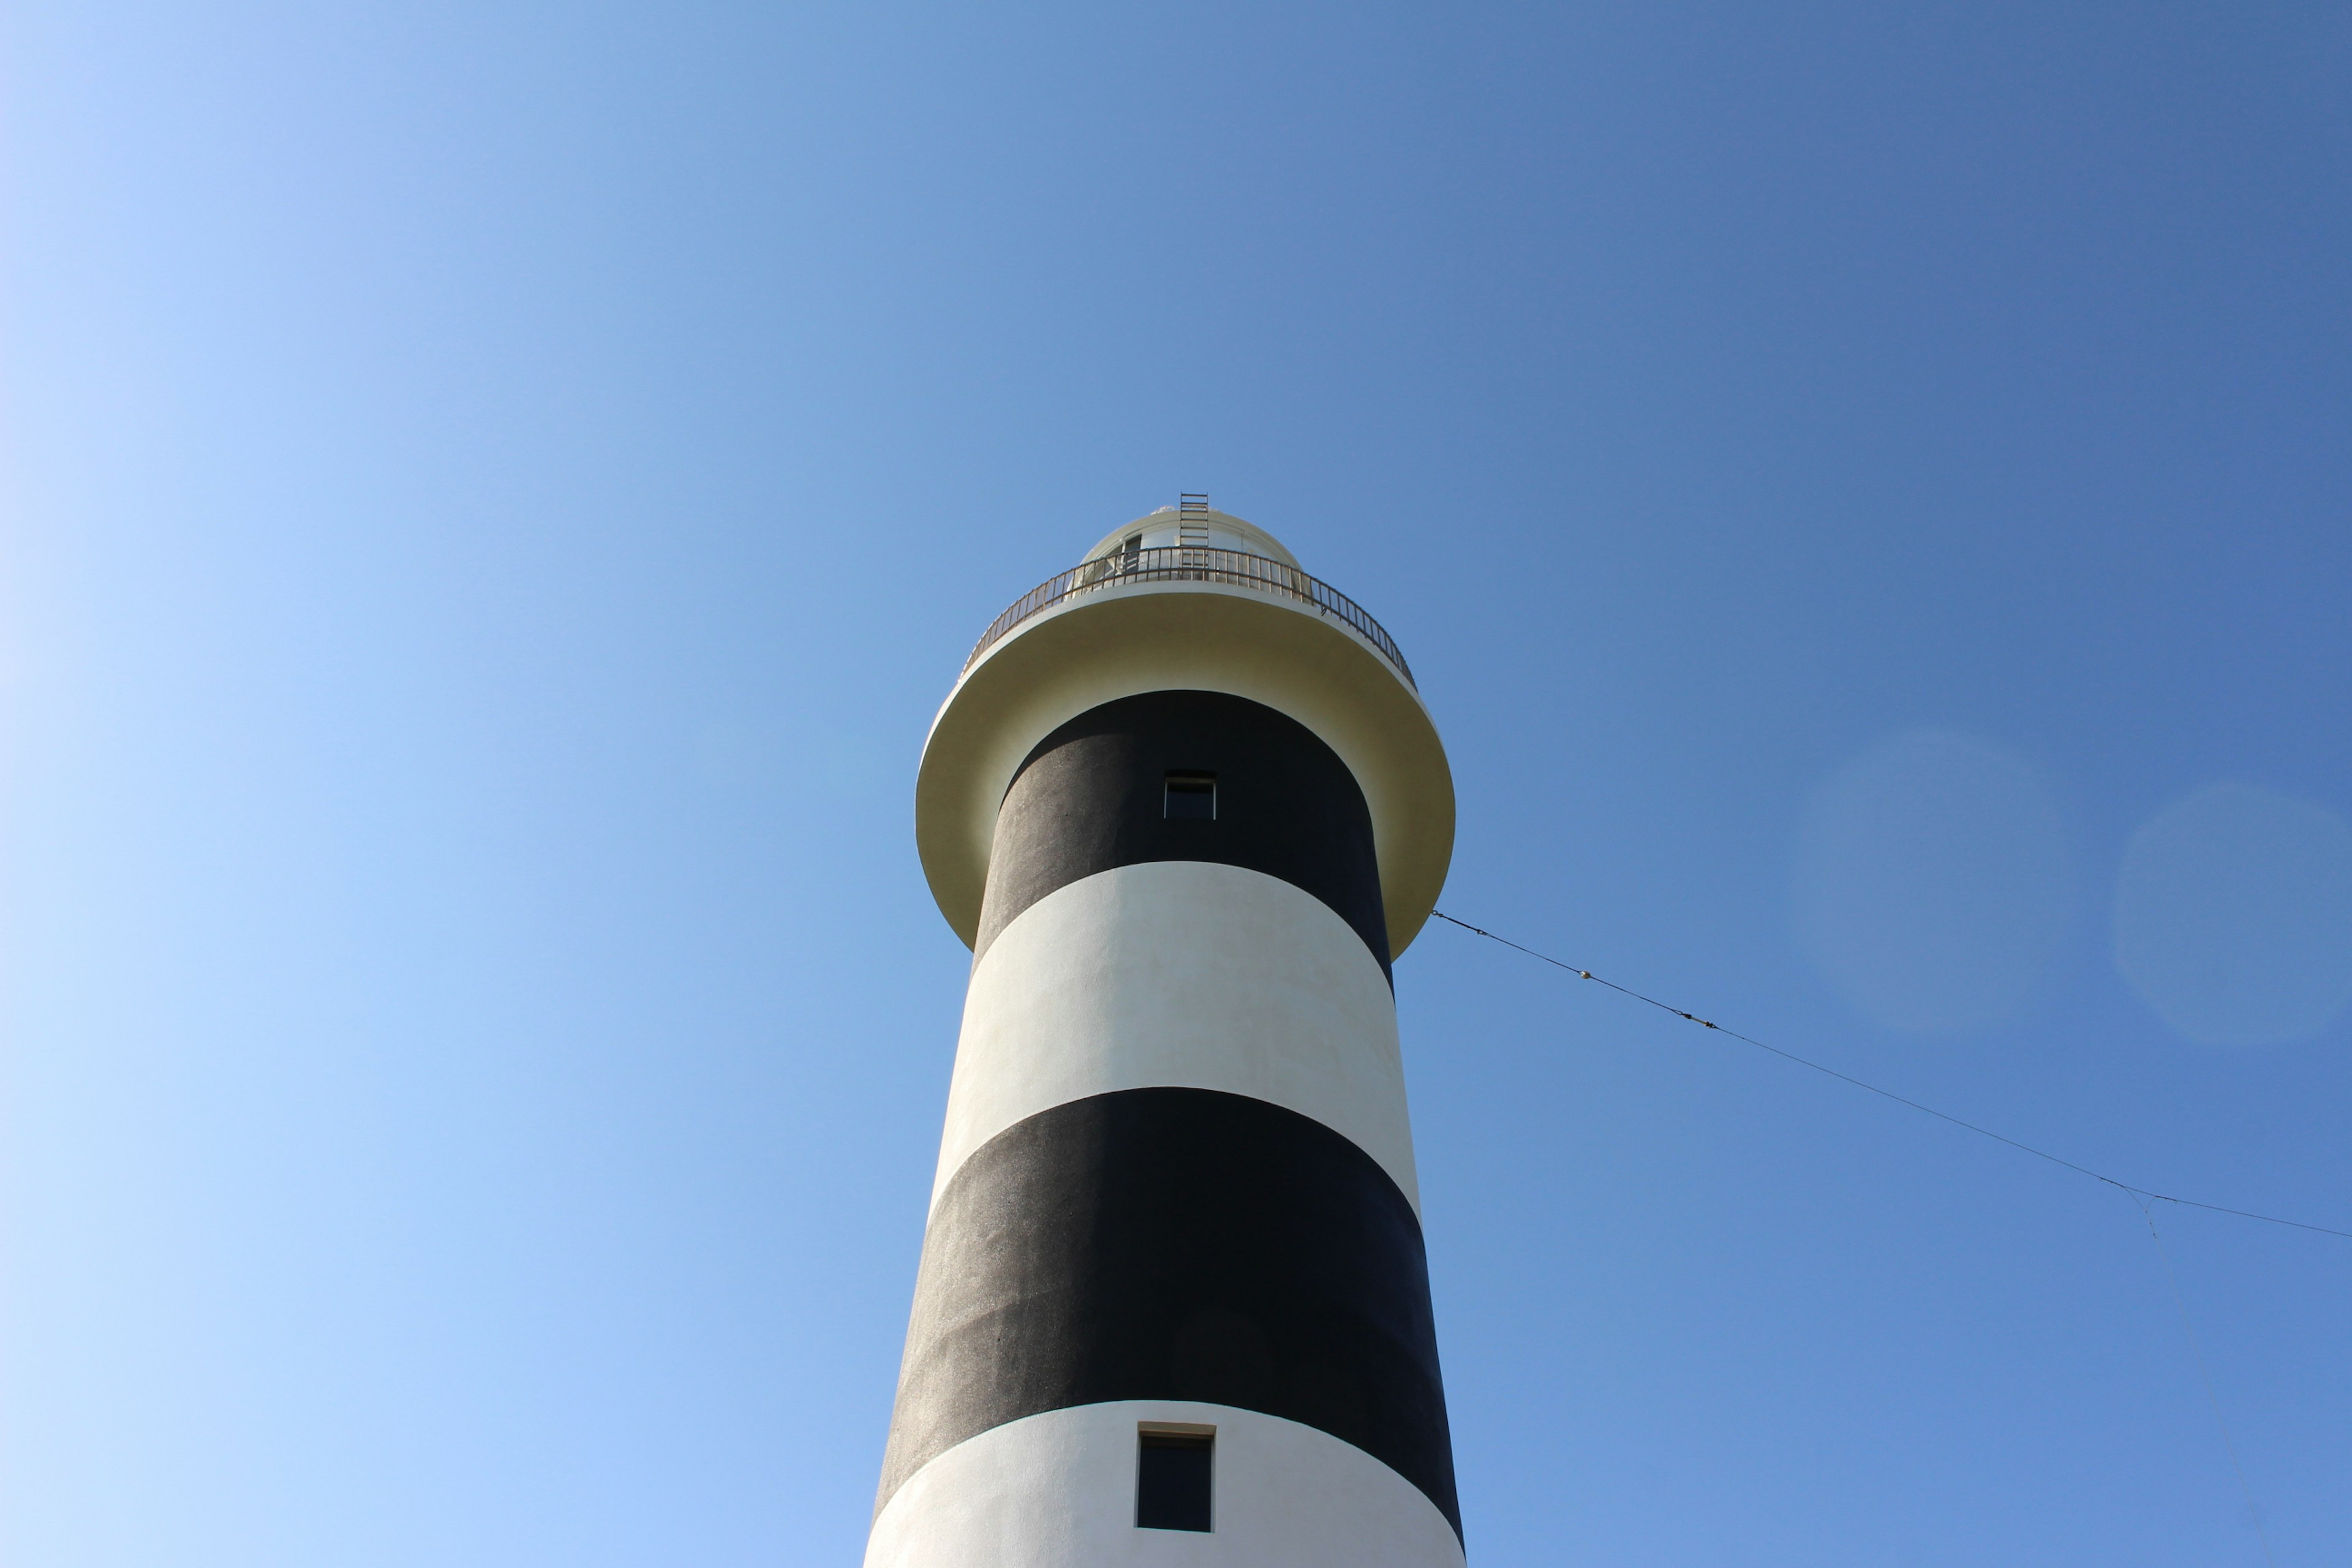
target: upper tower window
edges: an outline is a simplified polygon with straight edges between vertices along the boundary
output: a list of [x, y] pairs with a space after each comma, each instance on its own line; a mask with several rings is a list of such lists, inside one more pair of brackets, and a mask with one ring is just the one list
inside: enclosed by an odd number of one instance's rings
[[1216, 817], [1216, 779], [1213, 773], [1169, 772], [1166, 775], [1163, 816], [1169, 819], [1213, 820]]

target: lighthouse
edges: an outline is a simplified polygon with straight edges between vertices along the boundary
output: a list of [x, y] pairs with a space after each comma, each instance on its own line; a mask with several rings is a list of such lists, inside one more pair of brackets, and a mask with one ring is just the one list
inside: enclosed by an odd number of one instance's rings
[[1455, 812], [1447, 758], [1403, 656], [1381, 625], [1257, 527], [1190, 495], [1105, 537], [1082, 561], [1017, 600], [984, 633], [929, 731], [916, 788], [918, 848], [940, 911], [974, 953], [904, 1355], [866, 1561], [869, 1568], [1082, 1568], [1166, 1564], [1431, 1568], [1465, 1562], [1390, 967], [1430, 915], [1449, 865]]

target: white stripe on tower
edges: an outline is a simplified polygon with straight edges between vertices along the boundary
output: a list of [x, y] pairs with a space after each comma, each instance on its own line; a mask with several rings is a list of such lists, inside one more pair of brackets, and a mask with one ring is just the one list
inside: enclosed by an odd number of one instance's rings
[[[1446, 1519], [1421, 1493], [1360, 1451], [1314, 1428], [1227, 1406], [1174, 1402], [1115, 1402], [1064, 1409], [1002, 1425], [949, 1450], [912, 1477], [880, 1511], [866, 1562], [898, 1568], [972, 1568], [976, 1565], [1248, 1563], [1254, 1568], [1462, 1568], [1463, 1548]], [[1212, 1424], [1217, 1427], [1214, 1531], [1204, 1538], [1137, 1528], [1134, 1505], [1135, 1440], [1139, 1425]]]
[[1451, 849], [1452, 795], [1441, 745], [1386, 635], [1246, 522], [1195, 508], [1182, 520], [1212, 539], [1160, 553], [1154, 518], [1123, 531], [1000, 623], [934, 723], [918, 790], [918, 839], [940, 907], [977, 953], [867, 1564], [1282, 1563], [1460, 1564], [1460, 1531], [1388, 963], [1426, 919]]
[[1419, 1210], [1393, 998], [1386, 976], [1357, 932], [1313, 895], [1266, 873], [1204, 861], [1161, 861], [1103, 871], [1056, 889], [1013, 920], [973, 965], [955, 1065], [933, 1202], [971, 1152], [1021, 1119], [1066, 1101], [1118, 1089], [1178, 1085], [1250, 1095], [1308, 1116], [1347, 1136], [1374, 1159]]

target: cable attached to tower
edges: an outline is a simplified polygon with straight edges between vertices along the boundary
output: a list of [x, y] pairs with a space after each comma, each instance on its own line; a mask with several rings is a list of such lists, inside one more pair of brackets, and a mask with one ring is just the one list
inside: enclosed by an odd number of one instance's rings
[[2159, 1193], [2118, 1179], [1750, 1037], [1532, 949], [1439, 910], [1432, 910], [1435, 918], [1683, 1019], [1806, 1068], [2120, 1190], [2137, 1200], [2150, 1199], [2352, 1240], [2352, 1232]]
[[2158, 1201], [2352, 1240], [2352, 1232], [2158, 1193], [2139, 1187], [1716, 1023], [1441, 911], [1432, 910], [1434, 918], [1701, 1026], [2117, 1189], [2133, 1200], [2146, 1221], [2199, 1371], [2207, 1399], [2266, 1563], [2275, 1565], [2267, 1533], [2223, 1412], [2220, 1395], [2182, 1297], [2168, 1250], [2156, 1226], [2149, 1202]]

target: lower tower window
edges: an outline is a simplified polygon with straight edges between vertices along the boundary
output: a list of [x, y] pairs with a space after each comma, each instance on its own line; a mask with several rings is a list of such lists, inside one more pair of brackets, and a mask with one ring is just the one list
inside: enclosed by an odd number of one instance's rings
[[1207, 1532], [1212, 1529], [1213, 1427], [1147, 1425], [1139, 1429], [1137, 1527]]

